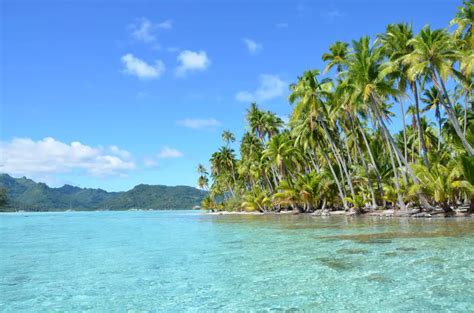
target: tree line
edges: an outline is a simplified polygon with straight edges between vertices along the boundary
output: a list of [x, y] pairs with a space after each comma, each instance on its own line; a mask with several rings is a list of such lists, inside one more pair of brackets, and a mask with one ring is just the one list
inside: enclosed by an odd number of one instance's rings
[[[306, 71], [289, 86], [289, 103], [294, 107], [287, 124], [273, 112], [263, 110], [255, 103], [250, 104], [246, 116], [248, 127], [241, 139], [238, 153], [230, 147], [236, 139], [233, 133], [225, 130], [222, 135], [224, 145], [210, 157], [210, 172], [202, 165], [198, 166], [198, 186], [209, 193], [202, 203], [205, 209], [263, 211], [288, 209], [309, 212], [324, 208], [362, 211], [380, 208], [392, 208], [406, 209], [408, 204], [427, 210], [441, 208], [447, 212], [458, 206], [469, 205], [474, 195], [474, 103], [472, 99], [474, 47], [474, 0], [465, 0], [446, 29], [434, 29], [427, 25], [416, 34], [408, 23], [389, 24], [384, 32], [371, 39], [367, 35], [350, 43], [338, 41], [331, 45], [322, 58], [326, 65], [322, 72], [315, 69]], [[395, 118], [401, 119], [402, 129], [395, 133], [388, 127]]]

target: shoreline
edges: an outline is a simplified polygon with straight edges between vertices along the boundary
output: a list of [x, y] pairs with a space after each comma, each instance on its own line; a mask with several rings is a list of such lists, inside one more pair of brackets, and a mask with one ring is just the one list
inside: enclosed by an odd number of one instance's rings
[[302, 213], [291, 211], [274, 212], [276, 211], [263, 212], [230, 211], [202, 212], [207, 215], [239, 215], [262, 216], [269, 216], [271, 215], [276, 216], [287, 215], [321, 217], [339, 216], [356, 217], [354, 218], [369, 217], [394, 218], [469, 218], [474, 218], [474, 213], [454, 212], [449, 214], [442, 212], [415, 212], [395, 210], [386, 210], [378, 212], [376, 211], [368, 212], [357, 214], [351, 211], [345, 211], [341, 210], [337, 211], [327, 211], [323, 212], [319, 211], [308, 213], [304, 212]]

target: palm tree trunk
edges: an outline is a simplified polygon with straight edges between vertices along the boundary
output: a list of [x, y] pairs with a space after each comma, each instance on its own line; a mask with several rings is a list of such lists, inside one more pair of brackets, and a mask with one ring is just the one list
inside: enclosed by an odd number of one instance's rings
[[401, 195], [400, 180], [399, 182], [398, 170], [396, 166], [392, 149], [390, 142], [391, 141], [387, 138], [387, 134], [383, 131], [383, 133], [386, 138], [387, 142], [387, 146], [389, 153], [390, 158], [395, 178], [395, 185], [397, 194], [397, 198], [398, 204], [401, 210], [406, 210], [406, 208], [405, 204]]
[[232, 197], [236, 197], [235, 196], [234, 192], [231, 186], [229, 185], [231, 184], [227, 184], [228, 188], [231, 193]]
[[[447, 103], [441, 100], [441, 102], [447, 113], [449, 119], [452, 125], [460, 139], [463, 145], [470, 156], [474, 156], [474, 150], [467, 140], [462, 131], [460, 127], [459, 122], [456, 116], [448, 93], [444, 83], [440, 77], [439, 83], [436, 75], [436, 71], [433, 71], [433, 82], [437, 87], [440, 92], [444, 94], [444, 98]], [[443, 90], [439, 90], [440, 83]]]
[[[400, 168], [403, 168], [404, 166], [401, 160], [399, 155], [397, 154], [395, 154], [396, 159], [398, 164]], [[408, 181], [406, 172], [404, 171], [402, 171], [402, 175], [405, 185], [408, 185]]]
[[360, 149], [356, 131], [355, 130], [353, 121], [351, 116], [349, 113], [349, 119], [352, 131], [354, 135], [354, 142], [357, 154], [360, 154], [361, 161], [363, 165], [364, 170], [368, 179], [368, 184], [372, 199], [372, 204], [373, 208], [376, 208], [377, 206], [376, 198], [372, 184], [372, 180], [371, 180], [367, 164], [365, 160], [365, 158]]
[[270, 180], [266, 172], [264, 170], [264, 176], [267, 182], [271, 193], [273, 193], [273, 188]]
[[404, 155], [407, 160], [407, 155], [408, 153], [407, 148], [408, 150], [407, 143], [406, 124], [405, 118], [406, 118], [402, 99], [400, 98], [399, 97], [398, 101], [400, 105], [400, 108], [402, 116], [403, 135], [404, 141]]
[[320, 168], [317, 161], [316, 157], [316, 153], [310, 150], [310, 152], [308, 153], [310, 157], [310, 159], [316, 172], [318, 173], [320, 172]]
[[463, 130], [463, 135], [466, 136], [467, 126], [467, 118], [468, 102], [468, 98], [467, 93], [465, 97], [464, 113]]
[[350, 167], [351, 165], [352, 167], [353, 163], [350, 152], [349, 144], [348, 142], [348, 138], [346, 134], [345, 133], [343, 137], [347, 153], [348, 163]]
[[411, 85], [412, 86], [412, 90], [415, 100], [415, 113], [417, 121], [418, 127], [418, 133], [420, 140], [422, 151], [421, 155], [424, 163], [427, 168], [431, 168], [427, 157], [427, 152], [426, 141], [425, 141], [423, 128], [421, 122], [419, 106], [419, 101], [417, 83], [415, 80]]
[[345, 160], [341, 157], [339, 152], [335, 146], [331, 136], [328, 131], [324, 122], [320, 120], [320, 124], [324, 127], [322, 127], [330, 144], [330, 147], [336, 157], [341, 165], [345, 175], [347, 179], [351, 194], [353, 199], [355, 199], [355, 194], [353, 186], [352, 181], [351, 175], [348, 173], [346, 164]]
[[379, 171], [376, 163], [372, 153], [371, 148], [369, 144], [364, 130], [363, 127], [359, 126], [360, 127], [357, 127], [362, 135], [363, 140], [370, 158], [371, 163], [374, 168], [376, 175], [377, 188], [379, 193], [381, 196], [383, 203], [383, 207], [384, 205], [385, 207], [386, 203], [384, 196], [384, 192], [382, 186], [382, 182], [381, 175]]
[[[420, 183], [418, 179], [414, 174], [411, 167], [407, 161], [403, 156], [396, 145], [396, 144], [385, 123], [381, 117], [376, 105], [380, 105], [380, 101], [372, 94], [371, 96], [372, 102], [371, 100], [372, 109], [380, 126], [385, 133], [387, 138], [389, 142], [392, 146], [395, 152], [402, 161], [405, 166], [406, 170], [413, 182], [413, 183], [418, 184]], [[420, 201], [421, 207], [428, 209], [432, 209], [432, 206], [428, 202], [426, 198], [422, 193], [418, 193], [418, 197]]]
[[272, 164], [270, 167], [272, 175], [273, 181], [275, 185], [275, 187], [278, 186], [278, 177], [276, 171], [273, 166]]
[[321, 148], [322, 154], [327, 163], [334, 178], [334, 180], [338, 189], [340, 198], [343, 203], [344, 209], [348, 209], [347, 201], [345, 199], [346, 197], [344, 192], [341, 186], [340, 182], [332, 165], [326, 153], [323, 149], [321, 146]]
[[441, 145], [442, 131], [442, 127], [441, 116], [438, 116], [438, 128], [439, 132], [438, 137], [438, 151], [442, 150], [441, 149]]

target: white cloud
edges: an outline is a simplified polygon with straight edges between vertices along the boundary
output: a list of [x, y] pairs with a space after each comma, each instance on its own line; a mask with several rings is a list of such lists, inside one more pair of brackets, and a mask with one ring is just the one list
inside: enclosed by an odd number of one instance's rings
[[154, 64], [149, 64], [142, 60], [129, 53], [123, 56], [122, 56], [121, 60], [125, 67], [124, 71], [130, 75], [134, 75], [142, 79], [148, 79], [157, 78], [161, 76], [165, 71], [165, 67], [164, 63], [160, 60], [156, 60]]
[[157, 165], [158, 163], [157, 161], [152, 158], [145, 158], [143, 161], [144, 165], [147, 167], [153, 167]]
[[205, 70], [210, 66], [211, 62], [207, 55], [206, 51], [201, 51], [197, 52], [188, 50], [184, 50], [179, 54], [177, 58], [179, 65], [176, 69], [175, 74], [178, 76], [185, 76], [189, 72], [197, 71], [201, 71]]
[[212, 128], [220, 126], [222, 124], [217, 120], [213, 118], [203, 119], [196, 118], [198, 119], [187, 118], [182, 120], [177, 121], [177, 125], [178, 124], [185, 127], [195, 129]]
[[179, 158], [184, 156], [184, 154], [178, 150], [177, 149], [166, 146], [164, 146], [158, 154], [158, 158]]
[[245, 91], [241, 91], [236, 94], [236, 100], [243, 102], [255, 102], [268, 100], [277, 97], [282, 96], [287, 88], [287, 83], [278, 77], [277, 75], [261, 74], [259, 79], [260, 83], [257, 89], [253, 92]]
[[172, 29], [173, 27], [172, 22], [173, 21], [168, 19], [168, 20], [162, 22], [157, 24], [157, 28], [164, 29]]
[[325, 20], [330, 21], [331, 21], [342, 18], [346, 16], [346, 13], [337, 9], [333, 9], [331, 10], [322, 12], [321, 15]]
[[115, 154], [125, 159], [129, 159], [131, 158], [131, 154], [127, 151], [125, 150], [121, 150], [118, 146], [114, 145], [113, 145], [109, 147], [110, 151]]
[[92, 147], [77, 141], [67, 144], [50, 137], [47, 137], [41, 140], [35, 141], [29, 138], [16, 138], [9, 142], [0, 142], [0, 172], [4, 172], [16, 176], [27, 176], [33, 178], [49, 178], [49, 175], [61, 173], [80, 172], [95, 176], [101, 176], [122, 175], [126, 172], [135, 169], [135, 164], [129, 152], [122, 150], [116, 146], [111, 146], [107, 148], [101, 147]]
[[275, 24], [275, 27], [280, 28], [288, 28], [289, 26], [289, 24], [285, 22], [283, 22]]
[[247, 38], [244, 38], [242, 39], [249, 53], [254, 54], [258, 54], [263, 48], [263, 46], [255, 41], [251, 39]]
[[135, 40], [147, 43], [150, 43], [156, 41], [156, 34], [159, 29], [168, 29], [166, 30], [172, 29], [172, 20], [167, 20], [160, 23], [154, 24], [149, 20], [145, 18], [140, 18], [142, 19], [138, 19], [136, 23], [130, 25], [131, 35]]
[[162, 162], [163, 159], [171, 159], [180, 158], [184, 156], [184, 154], [180, 151], [174, 148], [167, 146], [163, 146], [159, 152], [156, 155], [152, 156], [148, 156], [143, 159], [143, 165], [146, 167], [154, 167], [159, 166]]

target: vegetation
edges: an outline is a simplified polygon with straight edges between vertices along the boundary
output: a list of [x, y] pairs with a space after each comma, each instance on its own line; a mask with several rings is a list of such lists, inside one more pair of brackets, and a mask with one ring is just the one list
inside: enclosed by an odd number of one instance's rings
[[[42, 183], [38, 183], [26, 178], [14, 178], [6, 174], [0, 174], [0, 211], [14, 211], [18, 210], [31, 211], [45, 211], [78, 210], [116, 210], [139, 209], [189, 209], [199, 204], [205, 196], [205, 192], [192, 187], [183, 186], [169, 187], [165, 186], [139, 185], [126, 192], [109, 192], [99, 189], [81, 188], [68, 185], [58, 188], [51, 188]], [[8, 202], [5, 201], [8, 194]]]
[[[226, 130], [222, 136], [225, 144], [210, 158], [210, 173], [200, 164], [198, 185], [209, 193], [202, 203], [202, 208], [222, 210], [277, 211], [284, 209], [306, 212], [327, 208], [361, 211], [382, 208], [397, 208], [405, 210], [408, 204], [430, 211], [437, 207], [449, 212], [458, 205], [471, 205], [474, 194], [474, 129], [473, 74], [474, 48], [474, 0], [465, 0], [447, 29], [432, 29], [427, 25], [416, 35], [409, 23], [391, 24], [375, 38], [363, 37], [350, 43], [335, 42], [321, 58], [327, 63], [323, 72], [314, 69], [304, 72], [290, 87], [289, 102], [294, 106], [287, 125], [276, 114], [263, 110], [256, 103], [251, 104], [246, 116], [248, 127], [241, 139], [238, 155], [232, 146], [236, 136]], [[395, 126], [390, 126], [394, 120], [398, 120], [403, 129], [394, 133]], [[406, 122], [411, 116], [411, 123]]]
[[8, 203], [7, 192], [5, 188], [0, 188], [0, 210], [4, 209], [6, 207]]

